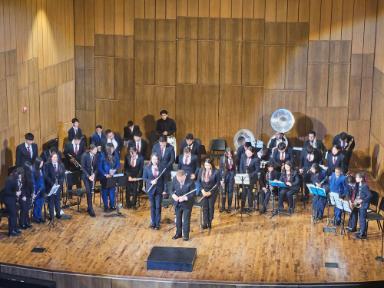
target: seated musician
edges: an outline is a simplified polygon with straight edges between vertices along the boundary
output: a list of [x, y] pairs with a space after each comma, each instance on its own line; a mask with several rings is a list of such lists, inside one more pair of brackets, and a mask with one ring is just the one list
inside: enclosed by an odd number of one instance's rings
[[[300, 167], [299, 171], [302, 176], [304, 183], [304, 184], [312, 182], [311, 181], [311, 175], [309, 172], [313, 164], [319, 164], [321, 163], [321, 159], [320, 154], [313, 146], [309, 145], [303, 149], [303, 150], [301, 154], [300, 161]], [[308, 191], [307, 187], [305, 185], [305, 197], [307, 197], [309, 192]]]
[[282, 133], [279, 132], [277, 133], [271, 137], [267, 145], [267, 147], [269, 150], [271, 155], [272, 155], [274, 151], [279, 147], [277, 146], [281, 143], [284, 143], [286, 147], [289, 147], [289, 143], [288, 138], [284, 135], [286, 134]]
[[306, 148], [306, 147], [311, 146], [318, 151], [320, 158], [323, 159], [325, 155], [326, 149], [322, 141], [316, 138], [316, 132], [312, 130], [313, 131], [309, 131], [308, 135], [308, 139], [304, 142], [303, 149], [304, 152]]
[[179, 157], [178, 169], [184, 171], [188, 179], [194, 180], [197, 178], [198, 162], [198, 157], [194, 154], [191, 153], [191, 149], [187, 146], [185, 147], [184, 148], [183, 153]]
[[223, 156], [221, 156], [220, 161], [220, 169], [223, 189], [222, 200], [220, 211], [221, 212], [225, 211], [226, 200], [228, 199], [228, 207], [226, 211], [230, 213], [232, 208], [232, 204], [234, 185], [235, 180], [234, 180], [236, 172], [235, 160], [232, 152], [230, 148], [231, 147], [227, 147], [225, 152]]
[[92, 135], [89, 143], [95, 145], [98, 149], [98, 151], [101, 151], [102, 146], [106, 141], [106, 137], [103, 131], [102, 125], [98, 124], [99, 125], [96, 125], [95, 131]]
[[279, 172], [275, 171], [273, 163], [269, 162], [265, 165], [265, 169], [262, 170], [259, 181], [260, 187], [260, 202], [262, 206], [260, 209], [260, 214], [264, 214], [266, 212], [269, 201], [271, 194], [272, 193], [273, 193], [272, 198], [276, 191], [277, 193], [277, 188], [275, 187], [270, 186], [269, 181], [278, 180], [280, 177]]
[[347, 196], [351, 210], [350, 216], [349, 217], [347, 230], [350, 232], [356, 232], [357, 230], [357, 226], [359, 210], [355, 205], [356, 195], [357, 197], [357, 191], [358, 185], [357, 185], [355, 177], [351, 175], [349, 175], [348, 177], [347, 175], [348, 194]]
[[161, 118], [157, 120], [156, 127], [156, 131], [160, 137], [160, 135], [168, 136], [171, 136], [175, 134], [176, 130], [176, 122], [168, 116], [168, 111], [166, 110], [161, 110], [160, 113]]
[[138, 131], [135, 131], [133, 135], [133, 139], [129, 140], [127, 144], [128, 148], [128, 149], [135, 148], [136, 148], [137, 153], [143, 157], [143, 159], [147, 159], [147, 152], [148, 143], [142, 137], [142, 133], [139, 129]]
[[[338, 193], [340, 198], [343, 198], [347, 196], [349, 191], [347, 185], [346, 178], [343, 174], [342, 170], [340, 167], [336, 167], [334, 172], [332, 174], [329, 179], [329, 186], [330, 192]], [[336, 207], [334, 207], [334, 221], [335, 225], [340, 225], [341, 223], [342, 210]]]
[[372, 196], [372, 194], [366, 182], [366, 177], [364, 173], [356, 173], [357, 192], [355, 203], [359, 211], [359, 231], [355, 234], [355, 239], [367, 239], [367, 230], [368, 228], [366, 219], [367, 217], [367, 210], [369, 207]]
[[188, 133], [185, 138], [181, 143], [180, 148], [180, 154], [183, 154], [184, 152], [184, 148], [187, 147], [191, 150], [191, 154], [194, 155], [196, 155], [199, 162], [198, 165], [200, 165], [200, 144], [195, 140], [193, 135], [192, 133]]
[[124, 168], [125, 172], [128, 176], [128, 183], [126, 189], [126, 207], [136, 209], [137, 207], [137, 198], [139, 190], [139, 178], [142, 178], [144, 166], [144, 160], [143, 156], [138, 153], [136, 147], [131, 147], [128, 154], [126, 155], [125, 160]]
[[276, 170], [281, 171], [281, 170], [283, 166], [286, 161], [291, 161], [292, 159], [291, 149], [283, 142], [280, 142], [277, 147], [272, 154], [272, 156], [271, 161], [274, 163]]
[[111, 129], [107, 129], [105, 132], [106, 139], [105, 137], [102, 142], [102, 149], [104, 149], [106, 148], [106, 144], [112, 144], [115, 151], [120, 154], [123, 146], [123, 142], [120, 136], [119, 135], [114, 133]]
[[279, 211], [283, 210], [283, 202], [285, 198], [287, 198], [289, 207], [288, 212], [291, 215], [294, 211], [293, 195], [297, 193], [299, 191], [300, 187], [300, 178], [297, 172], [294, 170], [292, 162], [288, 161], [287, 160], [284, 164], [284, 169], [283, 169], [280, 177], [280, 181], [284, 182], [287, 187], [285, 188], [281, 188], [279, 192]]
[[[253, 189], [256, 183], [258, 178], [258, 174], [260, 171], [260, 159], [257, 157], [255, 157], [256, 149], [251, 146], [245, 152], [240, 162], [240, 166], [239, 173], [245, 173], [249, 175], [250, 185], [244, 185], [243, 190], [241, 194], [241, 209], [247, 212], [253, 212]], [[248, 198], [248, 209], [245, 209], [246, 198]]]
[[183, 170], [178, 170], [175, 177], [172, 182], [172, 191], [175, 191], [172, 195], [174, 202], [175, 209], [176, 215], [176, 234], [171, 238], [175, 240], [182, 237], [184, 241], [189, 241], [190, 225], [190, 221], [193, 204], [193, 201], [195, 193], [193, 193], [194, 187], [193, 181], [191, 181]]
[[[326, 184], [327, 179], [325, 171], [322, 171], [318, 163], [313, 163], [310, 169], [310, 174], [308, 174], [310, 177], [310, 183], [320, 188], [324, 188], [327, 183]], [[324, 211], [327, 201], [327, 197], [323, 197], [318, 195], [314, 195], [312, 200], [313, 218], [315, 222], [320, 221], [323, 217]]]
[[[81, 139], [79, 136], [75, 136], [73, 140], [67, 143], [64, 148], [64, 154], [67, 160], [67, 170], [68, 170], [75, 174], [80, 173], [80, 168], [78, 167], [74, 164], [72, 159], [76, 160], [79, 164], [81, 161], [81, 157], [85, 151], [86, 150], [84, 141], [81, 141]], [[68, 177], [67, 182], [67, 188], [68, 190], [72, 190], [74, 178], [70, 177]], [[72, 177], [77, 177], [75, 175]], [[76, 187], [79, 188], [81, 187]]]

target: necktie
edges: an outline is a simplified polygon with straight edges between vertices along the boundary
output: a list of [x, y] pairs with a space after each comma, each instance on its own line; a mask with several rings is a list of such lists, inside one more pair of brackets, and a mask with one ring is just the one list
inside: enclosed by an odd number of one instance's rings
[[131, 167], [135, 167], [136, 165], [135, 166], [136, 162], [136, 158], [135, 157], [131, 157]]
[[205, 171], [204, 182], [209, 182], [210, 177], [211, 175], [211, 171]]
[[74, 151], [77, 156], [78, 152], [78, 144], [76, 144], [75, 147], [75, 151]]
[[250, 165], [251, 159], [252, 158], [247, 158], [246, 166], [248, 167]]
[[228, 160], [229, 170], [231, 170], [233, 165], [233, 163], [232, 158], [229, 158]]
[[27, 150], [31, 158], [32, 158], [31, 151], [31, 149], [29, 145], [27, 146]]
[[163, 158], [164, 154], [164, 149], [165, 148], [161, 147], [161, 158]]
[[336, 161], [337, 157], [335, 156], [333, 156], [333, 165], [337, 164], [336, 163]]
[[139, 153], [140, 151], [140, 142], [136, 142], [136, 148]]
[[58, 171], [58, 167], [57, 163], [54, 163], [54, 168], [56, 173]]
[[189, 155], [186, 155], [184, 158], [184, 163], [185, 165], [189, 165], [190, 163], [190, 159]]
[[285, 160], [285, 153], [284, 152], [280, 152], [280, 160], [283, 161]]

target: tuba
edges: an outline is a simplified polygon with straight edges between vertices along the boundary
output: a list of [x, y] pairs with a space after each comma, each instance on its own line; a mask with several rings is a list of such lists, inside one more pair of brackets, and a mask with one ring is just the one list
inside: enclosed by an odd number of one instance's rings
[[293, 115], [289, 110], [285, 109], [279, 109], [275, 111], [272, 114], [270, 121], [271, 126], [273, 130], [279, 133], [285, 133], [291, 130], [295, 124], [295, 120]]

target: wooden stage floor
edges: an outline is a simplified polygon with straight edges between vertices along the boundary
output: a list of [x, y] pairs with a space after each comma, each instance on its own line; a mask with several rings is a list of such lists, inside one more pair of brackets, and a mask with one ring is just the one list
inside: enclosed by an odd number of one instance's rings
[[[171, 239], [175, 232], [171, 224], [162, 224], [161, 231], [149, 230], [149, 211], [148, 202], [144, 202], [138, 211], [123, 209], [124, 218], [105, 218], [100, 208], [96, 205], [97, 218], [90, 218], [85, 212], [85, 206], [81, 207], [81, 214], [75, 208], [67, 209], [66, 213], [73, 215], [72, 220], [62, 221], [57, 227], [50, 230], [48, 225], [34, 224], [33, 228], [23, 233], [22, 237], [9, 239], [6, 235], [7, 221], [3, 220], [0, 227], [0, 262], [45, 269], [99, 275], [137, 276], [173, 279], [221, 281], [255, 283], [340, 282], [352, 282], [384, 279], [384, 264], [375, 261], [375, 257], [380, 254], [381, 237], [376, 223], [371, 223], [368, 233], [368, 240], [359, 241], [343, 236], [323, 233], [322, 229], [325, 223], [311, 224], [311, 208], [307, 206], [305, 210], [299, 202], [297, 212], [292, 216], [277, 216], [272, 219], [257, 213], [244, 217], [241, 223], [239, 215], [220, 214], [216, 209], [213, 230], [201, 232], [199, 228], [199, 209], [194, 209], [191, 226], [191, 240], [187, 242]], [[146, 270], [146, 260], [151, 248], [156, 245], [165, 246], [196, 247], [198, 253], [193, 272], [167, 272]], [[40, 254], [30, 253], [34, 246], [41, 246], [47, 248], [47, 252]], [[162, 219], [173, 218], [172, 208], [163, 209]], [[340, 268], [325, 268], [325, 262], [337, 262]]]

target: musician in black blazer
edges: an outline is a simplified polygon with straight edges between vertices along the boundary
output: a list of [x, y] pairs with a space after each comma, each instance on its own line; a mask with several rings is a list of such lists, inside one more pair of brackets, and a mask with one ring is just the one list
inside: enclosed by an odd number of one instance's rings
[[360, 173], [356, 173], [356, 178], [355, 176], [357, 187], [357, 193], [355, 201], [355, 203], [359, 205], [359, 224], [360, 228], [358, 232], [356, 233], [355, 238], [358, 239], [366, 239], [367, 237], [367, 231], [368, 227], [366, 219], [367, 217], [367, 209], [369, 208], [371, 199], [372, 198], [372, 194], [366, 182], [366, 176], [364, 173], [358, 172]]
[[275, 148], [272, 154], [272, 162], [274, 163], [276, 170], [281, 171], [281, 168], [285, 162], [293, 160], [292, 159], [292, 153], [290, 148], [283, 142], [282, 142], [278, 144], [276, 150]]
[[73, 118], [72, 121], [72, 126], [68, 131], [68, 141], [72, 141], [75, 137], [79, 137], [81, 140], [83, 136], [81, 128], [79, 126], [79, 120], [77, 118]]
[[25, 142], [21, 144], [18, 145], [16, 149], [16, 166], [19, 167], [23, 167], [25, 162], [27, 161], [33, 164], [35, 160], [38, 155], [38, 147], [34, 142], [34, 136], [32, 133], [29, 133], [25, 134]]
[[[299, 171], [305, 184], [311, 182], [311, 175], [309, 171], [314, 163], [319, 165], [321, 163], [321, 159], [320, 152], [311, 145], [307, 145], [303, 150], [301, 154], [300, 161], [300, 167]], [[309, 192], [308, 189], [306, 185], [304, 185], [305, 190], [305, 196], [307, 196]]]
[[128, 120], [127, 126], [124, 127], [124, 136], [123, 134], [124, 141], [134, 140], [133, 139], [135, 134], [140, 131], [140, 130], [139, 126], [134, 124], [134, 122], [130, 120], [129, 122]]
[[179, 157], [178, 170], [183, 170], [189, 179], [194, 180], [198, 177], [197, 176], [199, 165], [198, 157], [196, 155], [192, 154], [190, 148], [186, 146], [183, 151], [183, 155], [182, 153]]
[[244, 136], [240, 136], [238, 139], [239, 146], [237, 149], [235, 154], [236, 158], [236, 165], [238, 171], [240, 168], [240, 162], [246, 149], [252, 146], [251, 142], [246, 142]]
[[326, 149], [322, 141], [317, 139], [316, 134], [316, 132], [312, 130], [308, 134], [308, 140], [305, 141], [303, 146], [303, 150], [307, 149], [306, 148], [306, 147], [311, 146], [317, 150], [320, 155], [321, 159], [323, 159], [325, 155], [326, 151]]
[[171, 136], [175, 134], [176, 132], [176, 122], [172, 119], [168, 117], [168, 113], [167, 110], [161, 110], [160, 113], [161, 118], [157, 120], [156, 127], [156, 133], [157, 131], [158, 135]]
[[253, 193], [252, 191], [258, 179], [258, 174], [260, 171], [260, 158], [255, 157], [256, 149], [252, 146], [246, 149], [244, 154], [240, 162], [240, 166], [239, 173], [248, 173], [250, 180], [250, 185], [244, 185], [243, 190], [244, 190], [241, 195], [241, 209], [244, 210], [246, 198], [248, 197], [248, 211], [246, 212], [251, 212], [253, 209]]
[[293, 165], [290, 161], [286, 161], [284, 165], [284, 168], [282, 172], [280, 177], [280, 181], [284, 182], [287, 187], [285, 188], [281, 188], [279, 192], [279, 211], [283, 210], [283, 202], [285, 198], [287, 198], [289, 206], [288, 212], [291, 214], [295, 211], [294, 210], [293, 195], [297, 193], [299, 191], [300, 187], [300, 178], [297, 172], [293, 169]]
[[336, 167], [340, 167], [344, 173], [345, 175], [347, 171], [345, 164], [344, 157], [344, 156], [341, 152], [339, 146], [335, 145], [330, 149], [332, 150], [328, 152], [326, 161], [327, 169], [327, 175], [330, 176], [334, 172]]
[[16, 204], [18, 200], [17, 200], [21, 195], [21, 186], [22, 180], [24, 176], [24, 172], [23, 168], [19, 167], [12, 172], [7, 178], [5, 183], [5, 187], [2, 194], [2, 201], [5, 205], [8, 212], [8, 237], [12, 237], [20, 235], [21, 233], [17, 226], [17, 208]]
[[274, 166], [274, 164], [270, 162], [269, 161], [266, 165], [265, 169], [262, 170], [261, 173], [259, 180], [260, 192], [260, 203], [262, 204], [262, 208], [260, 210], [260, 214], [264, 214], [266, 212], [270, 197], [273, 191], [274, 196], [277, 190], [275, 187], [270, 186], [269, 181], [276, 180], [280, 178], [280, 176], [279, 172], [275, 171]]
[[148, 143], [143, 139], [142, 138], [142, 133], [139, 129], [138, 131], [135, 131], [133, 135], [133, 139], [129, 140], [128, 143], [128, 150], [131, 148], [136, 148], [137, 151], [139, 155], [140, 155], [144, 158], [142, 159], [147, 159], [148, 155]]
[[228, 202], [227, 211], [229, 213], [231, 212], [234, 186], [234, 179], [236, 172], [236, 164], [235, 166], [236, 160], [230, 148], [231, 147], [227, 147], [224, 155], [221, 157], [219, 162], [220, 164], [221, 182], [223, 190], [222, 197], [222, 201], [221, 205], [220, 212], [224, 212], [226, 202]]
[[97, 160], [96, 155], [97, 157], [98, 148], [94, 144], [90, 144], [89, 151], [84, 152], [81, 157], [82, 175], [81, 177], [85, 187], [87, 195], [87, 212], [91, 217], [95, 217], [96, 215], [93, 208], [92, 198], [92, 194], [94, 186], [94, 182], [96, 178], [97, 166]]
[[98, 149], [100, 152], [101, 150], [102, 143], [106, 141], [106, 137], [103, 131], [102, 125], [100, 125], [98, 124], [95, 129], [95, 133], [91, 135], [90, 144], [94, 144]]
[[143, 177], [144, 161], [143, 156], [138, 153], [136, 147], [131, 147], [128, 153], [125, 158], [124, 169], [128, 177], [128, 183], [126, 189], [126, 208], [132, 208], [136, 209], [137, 199], [139, 188], [139, 181], [138, 179]]
[[188, 178], [183, 170], [178, 170], [175, 177], [172, 182], [172, 191], [174, 191], [172, 197], [174, 201], [174, 205], [176, 214], [176, 234], [171, 238], [175, 240], [182, 237], [184, 241], [189, 241], [190, 225], [190, 221], [193, 204], [193, 201], [195, 193], [186, 194], [194, 189], [194, 183]]
[[61, 186], [55, 194], [50, 196], [47, 198], [48, 202], [49, 212], [50, 221], [52, 221], [54, 217], [54, 211], [56, 212], [56, 216], [59, 220], [61, 218], [61, 214], [60, 195], [62, 189], [65, 176], [65, 167], [58, 158], [58, 156], [56, 153], [52, 153], [50, 160], [44, 165], [44, 177], [45, 181], [46, 193], [49, 194], [53, 185], [57, 184]]
[[106, 144], [111, 143], [112, 143], [114, 147], [114, 151], [120, 153], [123, 146], [123, 142], [121, 138], [118, 134], [115, 134], [112, 130], [108, 129], [105, 132], [106, 138], [102, 140], [102, 149], [105, 153]]
[[273, 154], [274, 150], [276, 150], [277, 149], [279, 144], [282, 143], [283, 143], [287, 146], [285, 147], [289, 147], [289, 143], [288, 139], [285, 135], [284, 133], [279, 133], [279, 132], [277, 133], [271, 137], [267, 145], [268, 150], [269, 148], [270, 154]]
[[175, 160], [175, 154], [173, 146], [167, 143], [167, 137], [163, 135], [159, 137], [159, 141], [153, 146], [152, 153], [158, 154], [160, 172], [164, 170], [162, 169], [166, 169], [166, 171], [164, 174], [164, 178], [166, 182], [171, 180], [170, 174], [171, 175], [172, 166]]
[[64, 148], [64, 154], [67, 159], [69, 164], [67, 168], [70, 171], [74, 171], [79, 170], [74, 164], [70, 162], [70, 156], [71, 156], [76, 159], [80, 164], [81, 160], [81, 157], [86, 150], [84, 141], [83, 140], [82, 142], [80, 137], [76, 136], [72, 141], [66, 143], [65, 147]]
[[185, 138], [186, 139], [183, 139], [180, 145], [180, 154], [183, 154], [185, 146], [186, 147], [187, 147], [191, 150], [191, 154], [197, 156], [199, 161], [199, 166], [200, 164], [200, 156], [201, 145], [195, 140], [193, 135], [192, 133], [188, 133]]
[[355, 141], [353, 136], [348, 134], [345, 132], [341, 132], [341, 133], [335, 136], [333, 140], [333, 145], [336, 145], [340, 147], [341, 152], [344, 156], [344, 167], [347, 171], [349, 167], [350, 158], [351, 160], [352, 153], [355, 147]]

